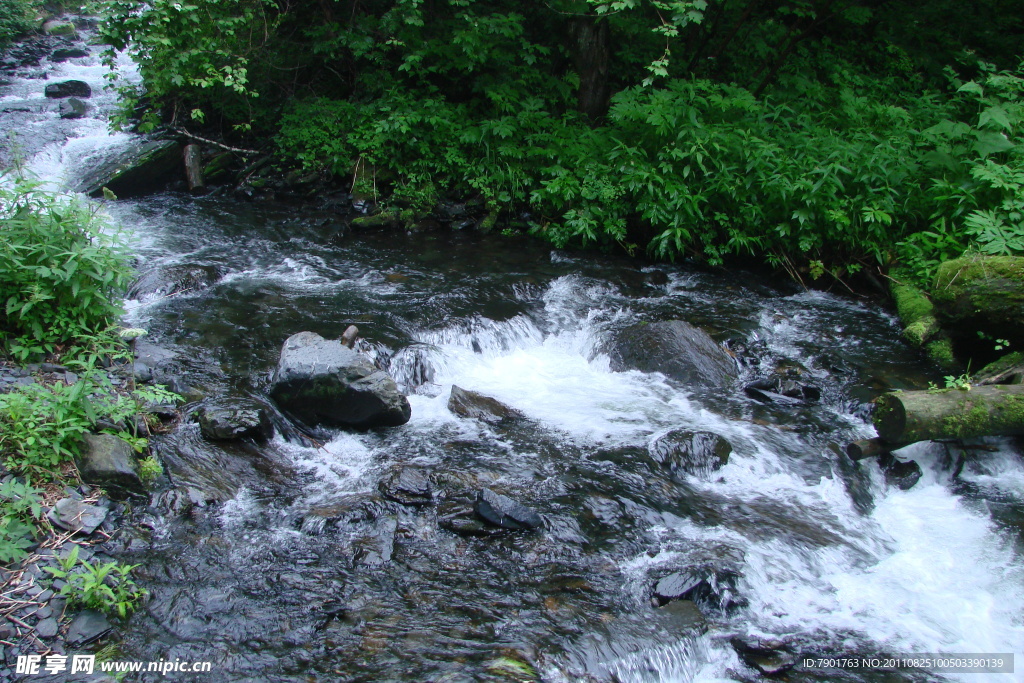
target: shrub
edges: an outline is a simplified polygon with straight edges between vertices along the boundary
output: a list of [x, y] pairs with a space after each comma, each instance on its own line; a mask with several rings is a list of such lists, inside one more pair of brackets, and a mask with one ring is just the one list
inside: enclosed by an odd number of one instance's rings
[[75, 199], [44, 190], [40, 182], [17, 176], [11, 184], [8, 178], [0, 177], [0, 222], [3, 238], [0, 242], [0, 341], [6, 342], [8, 352], [20, 360], [61, 350], [61, 345], [84, 336], [94, 336], [107, 328], [122, 312], [120, 294], [128, 283], [130, 272], [128, 257], [116, 233], [103, 220], [96, 209]]

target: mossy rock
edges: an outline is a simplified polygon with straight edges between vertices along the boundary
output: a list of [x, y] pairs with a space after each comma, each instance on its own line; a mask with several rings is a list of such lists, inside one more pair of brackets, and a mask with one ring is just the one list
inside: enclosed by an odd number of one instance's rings
[[939, 267], [932, 293], [938, 320], [955, 338], [974, 338], [980, 331], [992, 338], [1009, 340], [1015, 347], [1024, 346], [1024, 257], [976, 255], [945, 262]]

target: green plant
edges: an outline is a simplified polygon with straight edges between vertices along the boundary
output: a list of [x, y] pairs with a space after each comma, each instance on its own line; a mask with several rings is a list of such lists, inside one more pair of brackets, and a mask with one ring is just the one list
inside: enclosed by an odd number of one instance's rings
[[[75, 457], [83, 435], [91, 431], [99, 420], [112, 424], [134, 424], [136, 415], [143, 413], [148, 405], [173, 404], [181, 399], [175, 394], [160, 387], [139, 387], [131, 391], [119, 390], [112, 385], [106, 372], [85, 368], [79, 380], [71, 385], [59, 383], [49, 385], [33, 384], [0, 396], [0, 452], [9, 468], [44, 478], [53, 478], [58, 465]], [[127, 441], [140, 453], [145, 449], [147, 441], [127, 429], [105, 428], [107, 432], [112, 433]]]
[[947, 389], [956, 389], [964, 391], [970, 391], [972, 387], [970, 376], [967, 374], [963, 374], [959, 376], [948, 375], [944, 377], [945, 383]]
[[139, 461], [139, 475], [143, 482], [149, 485], [156, 481], [163, 473], [163, 469], [159, 461], [155, 456], [152, 455]]
[[26, 555], [27, 548], [31, 547], [35, 534], [35, 520], [41, 516], [42, 508], [39, 490], [12, 478], [0, 485], [0, 563], [7, 564], [21, 560]]
[[0, 222], [5, 236], [0, 245], [0, 339], [6, 343], [7, 351], [19, 360], [57, 351], [61, 345], [81, 337], [98, 335], [122, 313], [120, 296], [129, 278], [128, 256], [121, 246], [117, 234], [103, 220], [94, 205], [87, 205], [74, 198], [47, 191], [40, 182], [18, 175], [0, 177]]
[[137, 565], [126, 565], [115, 562], [103, 563], [92, 563], [79, 559], [79, 545], [75, 546], [65, 558], [58, 558], [59, 568], [48, 567], [44, 568], [56, 579], [62, 579], [65, 583], [60, 590], [60, 595], [67, 598], [72, 605], [76, 605], [118, 615], [123, 619], [135, 610], [149, 593], [138, 586], [129, 576], [131, 572]]
[[33, 16], [39, 4], [31, 0], [5, 0], [0, 3], [0, 47], [18, 36], [30, 30]]

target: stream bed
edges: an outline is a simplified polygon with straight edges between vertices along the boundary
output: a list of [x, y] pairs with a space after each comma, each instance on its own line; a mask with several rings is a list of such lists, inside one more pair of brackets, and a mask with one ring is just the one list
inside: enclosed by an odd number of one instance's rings
[[[107, 203], [105, 209], [126, 230], [140, 273], [198, 273], [194, 288], [143, 292], [127, 301], [127, 322], [170, 356], [165, 364], [180, 385], [197, 391], [177, 432], [153, 440], [167, 473], [149, 506], [135, 506], [133, 523], [108, 545], [152, 595], [122, 629], [121, 659], [213, 662], [200, 681], [753, 681], [765, 678], [740, 655], [736, 639], [775, 642], [800, 658], [879, 657], [933, 653], [1024, 653], [1024, 462], [1014, 441], [990, 438], [955, 479], [944, 444], [917, 444], [898, 454], [918, 461], [923, 477], [907, 491], [888, 481], [874, 459], [853, 463], [841, 452], [847, 441], [872, 436], [867, 404], [882, 391], [942, 382], [936, 369], [901, 341], [895, 318], [874, 304], [814, 291], [746, 272], [719, 272], [554, 250], [532, 239], [458, 231], [350, 233], [335, 210], [170, 192]], [[283, 340], [305, 329], [336, 339], [351, 323], [360, 327], [359, 348], [395, 378], [413, 406], [408, 425], [368, 432], [320, 431], [303, 440], [267, 398]], [[18, 68], [0, 88], [0, 123], [16, 137], [28, 170], [53, 184], [71, 186], [80, 170], [134, 138], [105, 128], [114, 97], [102, 91], [104, 69], [93, 56]], [[677, 318], [702, 328], [736, 356], [738, 379], [718, 388], [693, 387], [656, 372], [613, 371], [609, 353], [618, 334], [638, 324]], [[273, 413], [279, 429], [267, 444], [204, 441], [192, 417], [202, 404], [227, 397], [255, 399]], [[443, 523], [485, 486], [531, 507], [544, 521], [537, 531], [462, 536]], [[713, 432], [732, 443], [728, 464], [707, 476], [673, 474], [650, 457], [651, 443], [674, 428]], [[798, 665], [785, 676], [794, 681], [1020, 680], [1020, 674], [935, 674], [920, 670], [819, 669]], [[796, 405], [764, 403], [742, 391], [745, 384], [786, 371], [821, 390], [820, 401]], [[447, 408], [452, 385], [498, 399], [524, 417], [496, 423], [458, 417]], [[656, 582], [680, 570], [705, 572], [707, 588], [691, 609], [651, 604]], [[82, 79], [94, 87], [89, 117], [67, 122], [41, 93], [45, 82]], [[386, 496], [389, 480], [406, 467], [428, 473], [432, 503], [406, 506]], [[146, 673], [134, 680], [194, 680]], [[126, 79], [137, 78], [128, 59], [120, 60]]]

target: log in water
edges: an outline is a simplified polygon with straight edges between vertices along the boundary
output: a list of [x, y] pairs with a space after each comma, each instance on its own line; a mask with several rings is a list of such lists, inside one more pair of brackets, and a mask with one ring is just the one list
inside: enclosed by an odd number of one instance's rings
[[927, 440], [965, 438], [983, 436], [1007, 436], [1024, 434], [1024, 385], [997, 385], [976, 387], [966, 390], [957, 389], [898, 392], [887, 394], [877, 399], [874, 423], [880, 438], [886, 442], [903, 444]]

